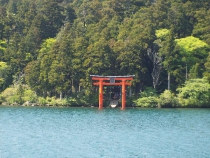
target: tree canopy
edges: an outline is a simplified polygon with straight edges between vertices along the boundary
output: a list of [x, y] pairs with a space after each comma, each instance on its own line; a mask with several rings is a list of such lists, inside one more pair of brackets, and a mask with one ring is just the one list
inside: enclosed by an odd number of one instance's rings
[[[92, 90], [90, 78], [90, 74], [109, 75], [136, 75], [133, 84], [134, 93], [137, 95], [147, 87], [153, 87], [159, 92], [163, 92], [167, 87], [166, 81], [170, 79], [170, 84], [173, 90], [181, 86], [185, 81], [185, 73], [189, 79], [208, 77], [210, 68], [209, 69], [210, 36], [209, 25], [210, 13], [209, 11], [210, 1], [158, 0], [154, 1], [148, 0], [132, 0], [128, 1], [124, 0], [119, 1], [115, 0], [38, 0], [34, 1], [28, 0], [9, 0], [7, 1], [0, 1], [0, 61], [1, 65], [0, 70], [0, 92], [16, 81], [21, 79], [23, 83], [28, 85], [32, 89], [39, 95], [44, 96], [70, 96], [82, 90]], [[153, 59], [150, 58], [153, 53]]]

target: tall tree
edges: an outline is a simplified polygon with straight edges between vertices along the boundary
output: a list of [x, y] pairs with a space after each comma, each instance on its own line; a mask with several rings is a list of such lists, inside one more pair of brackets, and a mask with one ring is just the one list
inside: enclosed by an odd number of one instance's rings
[[50, 38], [55, 37], [59, 30], [62, 25], [63, 27], [63, 23], [65, 19], [65, 17], [62, 13], [64, 10], [64, 8], [59, 4], [63, 1], [61, 0], [46, 0], [42, 2], [42, 6], [39, 11], [39, 15], [43, 18], [40, 30], [41, 30], [42, 39]]
[[194, 36], [200, 38], [200, 39], [205, 41], [206, 43], [210, 45], [210, 32], [209, 28], [210, 22], [210, 10], [208, 9], [202, 9], [204, 8], [201, 9], [197, 11], [195, 16], [197, 20], [197, 22], [194, 26], [193, 33]]
[[173, 28], [172, 30], [164, 29], [160, 29], [162, 30], [157, 30], [156, 33], [157, 39], [154, 43], [158, 45], [159, 48], [158, 53], [163, 59], [162, 64], [163, 68], [167, 71], [168, 75], [168, 90], [170, 90], [171, 73], [173, 76], [173, 73], [175, 70], [179, 62], [178, 62], [176, 57], [178, 57], [178, 53], [175, 49], [175, 43], [174, 39]]
[[[187, 64], [187, 66], [190, 70], [191, 71], [190, 76], [192, 78], [202, 77], [202, 73], [204, 72], [203, 68], [207, 58], [209, 50], [209, 45], [199, 39], [192, 36], [189, 36], [189, 37], [178, 39], [175, 40], [178, 46], [179, 46], [180, 52], [182, 56], [182, 60]], [[197, 67], [198, 66], [200, 67]]]

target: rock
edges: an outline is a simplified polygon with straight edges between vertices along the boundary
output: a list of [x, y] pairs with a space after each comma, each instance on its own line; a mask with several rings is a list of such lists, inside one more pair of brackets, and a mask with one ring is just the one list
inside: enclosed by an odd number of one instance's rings
[[4, 102], [0, 105], [7, 106], [8, 104], [9, 103]]
[[14, 104], [10, 104], [13, 106], [17, 106], [20, 105], [16, 102], [12, 103]]
[[39, 106], [35, 103], [32, 103], [31, 106]]
[[24, 102], [22, 106], [30, 106], [31, 105], [29, 101], [26, 101], [25, 104]]

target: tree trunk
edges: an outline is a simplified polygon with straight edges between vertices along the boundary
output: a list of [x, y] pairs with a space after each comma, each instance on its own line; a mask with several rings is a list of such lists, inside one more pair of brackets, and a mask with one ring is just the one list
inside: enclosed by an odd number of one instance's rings
[[188, 77], [187, 70], [188, 72], [187, 67], [187, 63], [186, 66], [186, 82]]
[[75, 93], [76, 91], [74, 86], [74, 82], [72, 78], [72, 93]]
[[62, 100], [63, 96], [62, 90], [60, 93], [60, 100]]
[[133, 96], [132, 95], [132, 90], [130, 85], [129, 92], [129, 97]]
[[152, 74], [153, 84], [154, 90], [156, 87], [159, 83], [159, 77], [161, 72], [162, 66], [162, 58], [157, 52], [153, 51], [151, 50], [153, 49], [148, 48], [147, 51], [148, 55], [150, 58], [153, 64], [153, 70], [151, 76]]
[[168, 72], [168, 90], [170, 90], [170, 72]]

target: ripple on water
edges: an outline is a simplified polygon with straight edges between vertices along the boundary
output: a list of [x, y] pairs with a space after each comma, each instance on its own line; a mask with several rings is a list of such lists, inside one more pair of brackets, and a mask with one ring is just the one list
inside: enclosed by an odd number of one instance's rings
[[85, 157], [89, 158], [100, 157], [120, 157], [124, 158], [133, 157], [189, 157], [208, 157], [210, 153], [209, 149], [210, 145], [210, 109], [128, 109], [124, 110], [116, 109], [107, 109], [99, 110], [96, 108], [57, 108], [23, 107], [0, 107], [0, 158], [33, 157], [45, 158], [50, 157]]

